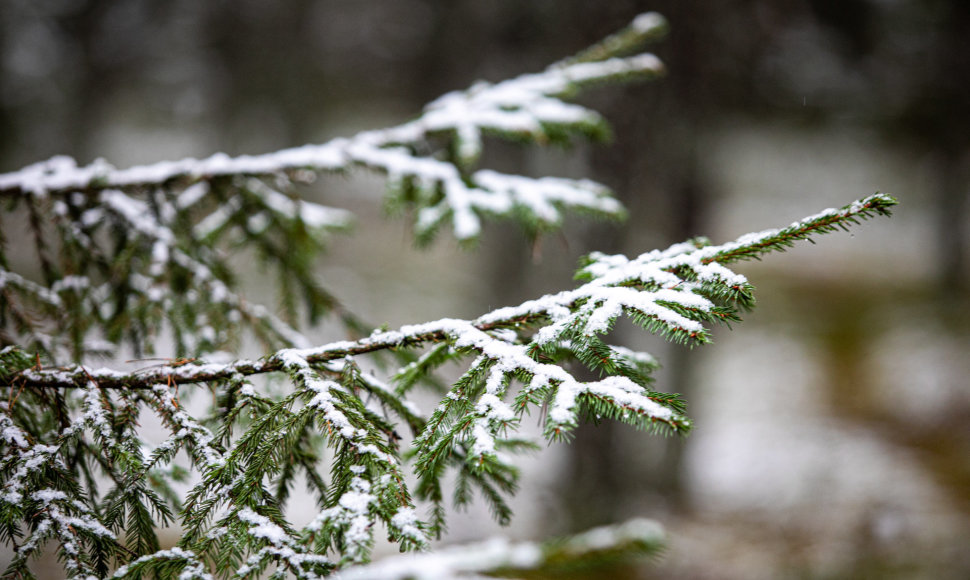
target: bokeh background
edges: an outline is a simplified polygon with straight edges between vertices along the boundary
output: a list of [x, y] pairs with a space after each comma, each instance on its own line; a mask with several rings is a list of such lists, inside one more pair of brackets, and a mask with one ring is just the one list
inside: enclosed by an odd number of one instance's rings
[[620, 28], [641, 11], [658, 10], [672, 22], [670, 36], [655, 48], [670, 70], [658, 83], [598, 89], [581, 97], [612, 120], [614, 142], [549, 152], [490, 142], [485, 161], [498, 169], [527, 174], [590, 177], [613, 187], [631, 210], [622, 227], [571, 220], [564, 231], [532, 245], [510, 225], [490, 225], [476, 251], [461, 251], [445, 238], [423, 253], [412, 250], [405, 225], [381, 217], [378, 178], [326, 179], [311, 195], [356, 210], [360, 220], [353, 236], [336, 240], [320, 264], [320, 276], [352, 307], [377, 324], [397, 325], [449, 316], [466, 317], [568, 287], [578, 257], [591, 250], [636, 254], [702, 233], [717, 242], [790, 221], [883, 190], [901, 199], [897, 214], [741, 268], [759, 288], [759, 307], [732, 331], [720, 329], [714, 346], [691, 350], [670, 347], [628, 327], [619, 330], [629, 345], [654, 351], [665, 363], [659, 385], [685, 394], [697, 427], [687, 439], [663, 439], [611, 424], [582, 429], [572, 446], [555, 445], [524, 462], [523, 488], [511, 529], [498, 530], [481, 507], [453, 519], [451, 542], [497, 533], [528, 540], [637, 516], [658, 518], [672, 536], [665, 558], [641, 568], [614, 570], [613, 577], [742, 578], [970, 578], [970, 295], [967, 290], [970, 219], [970, 3], [963, 0], [725, 0], [721, 2], [648, 1], [298, 0], [285, 2], [170, 0], [4, 0], [0, 10], [0, 173], [61, 153], [86, 163], [102, 156], [118, 167], [213, 153], [260, 153], [403, 122], [441, 93], [540, 69]]

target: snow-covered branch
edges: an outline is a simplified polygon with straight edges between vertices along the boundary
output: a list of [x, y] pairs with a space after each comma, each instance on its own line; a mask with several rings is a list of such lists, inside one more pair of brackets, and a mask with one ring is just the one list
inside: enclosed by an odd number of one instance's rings
[[[753, 305], [752, 285], [724, 264], [782, 249], [799, 240], [888, 212], [896, 200], [878, 193], [839, 209], [826, 210], [785, 227], [747, 235], [718, 246], [699, 239], [631, 258], [592, 253], [580, 271], [581, 286], [487, 313], [473, 320], [443, 319], [304, 349], [283, 349], [260, 359], [216, 363], [188, 359], [130, 373], [82, 366], [45, 370], [16, 348], [3, 349], [1, 385], [15, 392], [78, 392], [82, 414], [64, 429], [54, 444], [36, 441], [0, 412], [5, 447], [3, 500], [14, 510], [25, 495], [34, 498], [37, 477], [45, 470], [64, 469], [59, 446], [90, 433], [109, 459], [141, 472], [168, 461], [184, 446], [203, 478], [188, 495], [182, 548], [193, 554], [252, 531], [237, 524], [240, 517], [258, 530], [283, 529], [274, 493], [263, 484], [267, 477], [292, 478], [295, 471], [286, 465], [295, 456], [322, 496], [323, 508], [301, 535], [287, 530], [280, 542], [264, 544], [247, 562], [258, 569], [277, 559], [296, 571], [307, 559], [287, 560], [302, 536], [323, 551], [340, 547], [343, 564], [363, 561], [373, 545], [372, 523], [380, 521], [401, 546], [421, 546], [442, 529], [440, 478], [445, 469], [457, 469], [461, 487], [479, 485], [500, 515], [506, 513], [503, 495], [514, 489], [515, 471], [504, 454], [530, 444], [514, 437], [523, 414], [536, 407], [544, 409], [546, 438], [564, 438], [585, 415], [612, 418], [640, 427], [687, 431], [691, 425], [677, 397], [648, 389], [655, 362], [649, 357], [603, 341], [620, 315], [675, 341], [699, 344], [709, 341], [708, 324], [739, 319], [738, 312]], [[216, 436], [182, 408], [171, 388], [186, 383], [206, 384], [226, 391], [225, 431]], [[135, 434], [121, 442], [111, 427], [139, 401], [146, 402], [169, 427], [173, 435], [144, 458]], [[403, 397], [443, 362], [474, 357], [467, 370], [427, 418]], [[355, 358], [380, 351], [417, 349], [431, 344], [435, 346], [393, 374], [396, 390], [360, 370]], [[418, 497], [436, 504], [431, 521], [417, 519], [396, 442], [398, 423], [413, 429]], [[256, 395], [246, 376], [284, 372], [296, 388], [278, 402]], [[313, 479], [319, 457], [308, 442], [321, 432], [334, 450], [332, 473], [343, 474], [329, 484]], [[575, 360], [605, 377], [590, 381], [578, 379], [563, 363]], [[250, 416], [245, 433], [232, 439], [227, 431], [248, 407]], [[383, 413], [371, 411], [360, 394], [371, 393], [386, 406]], [[116, 411], [111, 392], [127, 397]], [[41, 514], [63, 513], [49, 501]], [[331, 565], [314, 559], [310, 568]], [[210, 524], [223, 507], [230, 511]], [[152, 498], [146, 488], [136, 493]]]
[[[663, 64], [653, 55], [615, 56], [657, 36], [667, 26], [658, 14], [643, 15], [627, 27], [623, 43], [605, 43], [595, 55], [556, 64], [541, 72], [493, 84], [480, 81], [467, 90], [449, 93], [430, 103], [417, 119], [388, 129], [366, 131], [318, 145], [307, 145], [262, 155], [228, 156], [220, 153], [201, 160], [190, 158], [116, 170], [103, 159], [80, 168], [72, 158], [61, 156], [0, 176], [0, 196], [46, 195], [107, 190], [134, 191], [176, 185], [187, 192], [185, 200], [205, 193], [190, 186], [229, 178], [288, 176], [304, 180], [309, 172], [333, 172], [361, 166], [386, 174], [395, 196], [405, 196], [412, 187], [427, 194], [417, 217], [418, 233], [428, 233], [449, 217], [457, 239], [468, 239], [479, 235], [481, 214], [507, 215], [514, 207], [540, 224], [557, 225], [561, 218], [558, 208], [577, 208], [609, 216], [620, 216], [622, 208], [605, 187], [582, 180], [540, 180], [500, 174], [489, 170], [471, 172], [483, 147], [483, 136], [490, 134], [539, 143], [565, 139], [569, 134], [604, 135], [607, 129], [604, 119], [593, 110], [561, 100], [590, 85], [627, 79], [649, 79], [663, 74]], [[448, 136], [457, 155], [450, 159], [416, 153], [416, 147], [438, 136]], [[303, 214], [320, 215], [327, 213], [313, 203], [301, 203]]]
[[[220, 153], [201, 160], [189, 158], [118, 170], [102, 159], [84, 167], [63, 155], [0, 176], [0, 197], [27, 209], [45, 280], [39, 284], [10, 269], [0, 242], [0, 338], [5, 343], [27, 345], [53, 361], [102, 353], [125, 340], [139, 356], [151, 353], [158, 333], [171, 329], [177, 356], [197, 356], [232, 347], [242, 325], [269, 348], [311, 346], [295, 327], [300, 299], [311, 323], [322, 315], [335, 314], [350, 330], [362, 326], [315, 280], [312, 257], [322, 249], [329, 233], [346, 230], [354, 220], [349, 211], [299, 199], [296, 183], [310, 181], [319, 173], [363, 168], [387, 176], [386, 208], [410, 208], [418, 241], [428, 240], [446, 223], [460, 241], [478, 237], [483, 218], [502, 217], [517, 219], [531, 234], [560, 226], [565, 209], [612, 218], [622, 218], [625, 210], [606, 187], [588, 180], [510, 175], [477, 166], [487, 135], [540, 145], [608, 134], [606, 122], [596, 111], [564, 100], [592, 84], [656, 78], [664, 70], [653, 54], [631, 54], [666, 26], [657, 14], [639, 17], [621, 34], [622, 42], [609, 41], [596, 51], [549, 66], [546, 70], [496, 83], [479, 82], [466, 90], [449, 93], [428, 104], [420, 116], [398, 126], [265, 154], [233, 157]], [[278, 270], [283, 315], [245, 300], [231, 273], [225, 250], [248, 249]]]
[[[590, 84], [659, 76], [663, 67], [653, 55], [635, 53], [666, 28], [662, 17], [646, 13], [617, 34], [543, 71], [446, 95], [429, 104], [417, 119], [394, 127], [264, 155], [183, 160], [118, 170], [101, 160], [83, 168], [63, 156], [0, 176], [0, 195], [14, 211], [10, 220], [26, 214], [40, 265], [38, 280], [13, 269], [0, 235], [0, 539], [16, 553], [4, 577], [30, 577], [29, 559], [54, 543], [68, 573], [85, 577], [112, 577], [247, 578], [255, 577], [456, 578], [539, 572], [553, 577], [577, 566], [656, 551], [663, 537], [654, 523], [637, 521], [546, 544], [496, 542], [368, 564], [379, 531], [405, 551], [421, 551], [445, 530], [445, 482], [459, 508], [479, 490], [499, 523], [508, 523], [519, 471], [507, 455], [570, 435], [585, 417], [612, 419], [640, 428], [685, 434], [692, 425], [680, 396], [652, 389], [653, 356], [610, 343], [609, 336], [621, 316], [676, 343], [709, 343], [711, 324], [735, 320], [754, 303], [752, 285], [729, 266], [877, 215], [888, 215], [896, 200], [882, 194], [717, 246], [700, 238], [633, 257], [592, 253], [582, 262], [578, 286], [468, 319], [443, 319], [372, 332], [316, 282], [314, 256], [330, 233], [349, 226], [349, 212], [299, 199], [294, 185], [319, 173], [360, 167], [387, 175], [389, 207], [407, 206], [421, 240], [449, 223], [459, 241], [475, 238], [485, 216], [515, 216], [531, 232], [559, 225], [566, 209], [617, 217], [624, 211], [605, 187], [592, 181], [508, 175], [477, 166], [487, 135], [545, 144], [580, 136], [601, 137], [608, 131], [599, 113], [563, 100]], [[243, 249], [279, 270], [281, 314], [243, 297], [228, 252]], [[177, 348], [167, 363], [128, 372], [86, 364], [88, 354], [126, 344], [141, 358], [161, 334], [170, 332]], [[349, 338], [314, 346], [297, 328], [298, 296], [312, 323], [319, 315], [335, 314]], [[263, 342], [264, 358], [214, 362], [209, 354], [236, 346], [242, 328]], [[292, 488], [302, 480], [316, 503], [302, 529], [286, 520]], [[520, 422], [532, 410], [544, 419], [544, 434], [531, 440], [520, 435]], [[161, 550], [156, 528], [177, 522], [183, 533], [176, 547]], [[165, 438], [152, 448], [139, 430], [143, 417], [160, 421]], [[422, 413], [411, 399], [422, 388], [440, 397], [429, 413]], [[446, 362], [465, 370], [447, 387], [436, 376]], [[184, 399], [201, 391], [213, 400], [201, 413]]]
[[287, 358], [295, 355], [314, 364], [390, 349], [446, 341], [460, 348], [471, 348], [511, 368], [543, 372], [532, 357], [510, 343], [508, 335], [493, 332], [499, 329], [533, 328], [540, 320], [549, 322], [538, 329], [531, 342], [537, 349], [556, 344], [555, 340], [568, 332], [589, 337], [607, 332], [618, 315], [624, 312], [639, 314], [644, 323], [680, 341], [704, 343], [709, 333], [702, 323], [727, 318], [730, 314], [704, 294], [711, 291], [714, 297], [728, 297], [745, 307], [752, 291], [745, 277], [721, 265], [789, 247], [793, 241], [824, 233], [876, 214], [887, 215], [896, 201], [886, 194], [876, 194], [839, 209], [829, 209], [784, 227], [747, 235], [715, 247], [698, 241], [676, 244], [663, 251], [656, 250], [631, 258], [593, 253], [579, 273], [589, 281], [575, 289], [552, 294], [511, 307], [500, 308], [469, 321], [448, 319], [402, 327], [393, 331], [379, 331], [358, 340], [346, 340], [298, 350], [285, 349], [256, 361], [242, 359], [225, 364], [200, 361], [178, 361], [133, 373], [79, 366], [58, 369], [26, 369], [13, 380], [17, 385], [67, 387], [82, 385], [93, 379], [103, 388], [151, 388], [156, 384], [206, 383], [240, 374], [247, 376], [284, 370]]
[[529, 542], [513, 543], [501, 537], [475, 544], [448, 547], [432, 553], [392, 556], [369, 565], [353, 567], [342, 571], [334, 577], [339, 580], [464, 580], [497, 576], [538, 575], [545, 577], [555, 577], [594, 563], [601, 565], [607, 562], [658, 554], [664, 543], [664, 534], [659, 524], [649, 520], [636, 519], [619, 525], [596, 528], [568, 538], [540, 544]]

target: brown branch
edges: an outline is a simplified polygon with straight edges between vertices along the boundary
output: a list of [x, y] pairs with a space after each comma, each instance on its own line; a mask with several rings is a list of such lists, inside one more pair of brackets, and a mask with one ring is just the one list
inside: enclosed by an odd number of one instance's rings
[[[78, 365], [63, 368], [42, 370], [27, 369], [15, 377], [17, 383], [28, 388], [50, 387], [59, 388], [80, 388], [93, 380], [100, 388], [145, 390], [159, 384], [177, 385], [196, 383], [209, 383], [230, 378], [237, 375], [248, 376], [283, 371], [282, 353], [289, 349], [284, 349], [257, 360], [240, 360], [225, 364], [177, 361], [149, 369], [139, 369], [128, 374], [108, 369], [93, 369]], [[353, 342], [340, 342], [300, 351], [308, 362], [319, 364], [354, 356], [405, 346], [413, 346], [430, 341], [439, 342], [447, 338], [444, 329], [419, 334], [403, 335], [399, 332], [384, 332]]]

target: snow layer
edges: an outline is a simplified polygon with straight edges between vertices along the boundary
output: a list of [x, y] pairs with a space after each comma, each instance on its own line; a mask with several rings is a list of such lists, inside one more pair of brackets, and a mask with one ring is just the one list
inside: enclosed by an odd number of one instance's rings
[[[0, 191], [15, 190], [36, 196], [94, 188], [103, 189], [102, 202], [154, 237], [169, 238], [172, 233], [158, 230], [148, 217], [144, 204], [123, 192], [131, 188], [152, 188], [179, 181], [190, 183], [179, 195], [175, 205], [180, 211], [195, 206], [209, 193], [208, 181], [217, 176], [269, 176], [302, 170], [333, 171], [360, 165], [386, 173], [392, 183], [407, 175], [428, 191], [439, 185], [445, 197], [437, 206], [423, 208], [418, 217], [418, 229], [430, 229], [450, 216], [456, 237], [463, 240], [479, 235], [481, 212], [505, 214], [516, 206], [532, 214], [540, 222], [557, 223], [561, 220], [557, 206], [585, 208], [616, 215], [623, 210], [602, 186], [585, 181], [504, 176], [492, 171], [478, 171], [467, 185], [455, 164], [414, 153], [404, 145], [418, 145], [431, 134], [452, 133], [457, 141], [460, 158], [469, 164], [477, 159], [482, 147], [482, 134], [491, 132], [546, 141], [545, 127], [578, 128], [602, 125], [602, 120], [595, 111], [559, 99], [581, 85], [634, 74], [658, 73], [663, 66], [654, 55], [645, 55], [555, 66], [541, 72], [493, 84], [481, 82], [466, 91], [449, 93], [432, 102], [418, 119], [386, 130], [362, 132], [350, 138], [338, 138], [324, 144], [302, 146], [263, 155], [231, 157], [220, 152], [202, 160], [189, 158], [117, 170], [102, 159], [82, 168], [70, 157], [60, 156], [0, 176]], [[281, 214], [298, 215], [311, 227], [346, 225], [348, 213], [287, 198], [256, 180], [249, 182], [268, 204]], [[217, 223], [209, 220], [203, 230], [211, 229]], [[653, 24], [642, 18], [644, 26]]]

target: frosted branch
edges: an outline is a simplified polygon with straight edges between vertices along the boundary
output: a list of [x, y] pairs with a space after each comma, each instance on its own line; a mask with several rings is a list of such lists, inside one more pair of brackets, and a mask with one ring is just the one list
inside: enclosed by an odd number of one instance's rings
[[579, 323], [585, 329], [581, 334], [593, 335], [607, 331], [610, 321], [625, 310], [640, 312], [667, 330], [687, 340], [703, 341], [708, 334], [698, 321], [682, 314], [688, 312], [706, 322], [716, 312], [712, 300], [696, 292], [705, 282], [735, 293], [746, 288], [747, 279], [722, 265], [782, 248], [793, 240], [828, 231], [876, 213], [887, 213], [896, 200], [885, 194], [875, 194], [838, 210], [832, 209], [797, 222], [788, 227], [744, 236], [722, 245], [707, 246], [697, 242], [678, 243], [663, 251], [655, 250], [631, 259], [618, 255], [590, 254], [590, 262], [581, 271], [590, 281], [577, 288], [489, 312], [472, 321], [447, 319], [378, 332], [357, 340], [338, 341], [306, 349], [285, 349], [258, 360], [241, 359], [227, 364], [196, 362], [162, 365], [135, 374], [78, 365], [61, 369], [26, 369], [14, 379], [17, 385], [66, 387], [81, 386], [91, 379], [103, 388], [151, 388], [156, 384], [206, 383], [240, 374], [246, 376], [284, 370], [286, 358], [296, 356], [312, 365], [389, 349], [446, 341], [480, 350], [495, 349], [496, 360], [507, 360], [512, 367], [528, 367], [520, 346], [511, 349], [509, 343], [485, 332], [497, 329], [517, 329], [546, 319], [550, 323], [539, 329], [533, 338], [538, 346], [547, 345], [565, 330]]
[[171, 456], [186, 443], [190, 443], [188, 452], [192, 458], [201, 468], [203, 474], [224, 464], [224, 453], [216, 445], [213, 433], [178, 405], [167, 385], [157, 384], [152, 387], [152, 397], [145, 397], [155, 409], [159, 416], [165, 419], [169, 430], [173, 434], [153, 450], [148, 464], [153, 465], [164, 457]]
[[553, 577], [581, 567], [586, 562], [597, 562], [601, 565], [611, 560], [658, 554], [664, 542], [664, 533], [657, 522], [641, 519], [614, 526], [596, 528], [561, 541], [542, 544], [527, 542], [514, 543], [498, 538], [475, 544], [447, 547], [433, 553], [396, 555], [368, 565], [347, 568], [333, 577], [339, 580], [454, 580], [500, 576], [534, 575], [537, 571], [543, 577]]
[[[480, 171], [468, 179], [464, 170], [478, 160], [484, 134], [495, 134], [543, 143], [567, 133], [603, 134], [606, 122], [593, 110], [561, 100], [592, 84], [629, 78], [653, 78], [663, 73], [663, 64], [651, 53], [627, 57], [612, 57], [628, 48], [628, 43], [612, 52], [602, 50], [595, 60], [585, 59], [560, 63], [540, 72], [493, 84], [479, 82], [467, 90], [447, 94], [429, 104], [418, 119], [389, 129], [366, 131], [318, 145], [307, 145], [263, 155], [230, 157], [220, 153], [201, 160], [190, 158], [118, 170], [103, 160], [79, 168], [73, 159], [62, 156], [29, 166], [19, 171], [0, 175], [0, 196], [23, 195], [43, 196], [81, 191], [141, 190], [178, 184], [184, 190], [179, 205], [187, 208], [209, 193], [192, 185], [227, 177], [300, 176], [301, 171], [330, 172], [363, 166], [386, 174], [392, 186], [408, 181], [427, 191], [441, 190], [442, 200], [427, 199], [428, 205], [418, 213], [418, 233], [427, 233], [450, 216], [456, 237], [463, 240], [479, 235], [481, 214], [506, 214], [517, 207], [542, 224], [559, 224], [558, 208], [577, 208], [618, 217], [623, 210], [604, 187], [584, 181], [560, 179], [553, 182]], [[458, 155], [454, 162], [416, 154], [415, 147], [441, 134], [452, 135]], [[301, 201], [300, 211], [308, 223], [344, 224], [347, 216]], [[632, 45], [640, 45], [665, 24], [656, 17], [645, 26], [630, 26]], [[293, 206], [289, 198], [258, 192], [269, 204]]]
[[[0, 319], [9, 320], [0, 331], [5, 342], [31, 345], [55, 362], [68, 354], [76, 362], [126, 340], [138, 356], [151, 353], [159, 330], [172, 330], [176, 355], [196, 356], [227, 348], [236, 338], [230, 331], [242, 323], [269, 348], [282, 346], [309, 347], [310, 343], [290, 323], [298, 317], [297, 300], [302, 296], [311, 324], [322, 314], [337, 313], [348, 328], [360, 327], [316, 281], [310, 256], [321, 249], [327, 232], [345, 230], [354, 217], [348, 211], [298, 199], [295, 182], [311, 181], [317, 173], [364, 168], [387, 176], [387, 208], [409, 208], [418, 241], [426, 241], [447, 224], [460, 241], [477, 238], [487, 217], [515, 218], [531, 234], [561, 226], [565, 210], [622, 219], [625, 210], [605, 186], [586, 180], [508, 175], [476, 166], [488, 135], [542, 145], [579, 137], [598, 138], [609, 133], [605, 120], [594, 110], [563, 101], [585, 87], [606, 82], [657, 78], [664, 67], [652, 53], [629, 56], [665, 26], [660, 17], [641, 16], [621, 33], [622, 42], [609, 41], [591, 53], [552, 65], [544, 71], [493, 84], [480, 81], [467, 90], [451, 92], [430, 103], [416, 119], [391, 128], [364, 131], [350, 137], [258, 155], [230, 156], [220, 153], [201, 160], [192, 158], [119, 169], [100, 159], [84, 167], [63, 155], [0, 176], [0, 196], [27, 207], [47, 287], [30, 282], [11, 272], [0, 271], [0, 290], [8, 300], [0, 305]], [[226, 272], [231, 270], [220, 250], [225, 246], [250, 248], [280, 270], [282, 316], [245, 301]]]
[[297, 540], [280, 527], [267, 518], [245, 507], [237, 513], [237, 518], [247, 525], [248, 534], [266, 545], [250, 556], [242, 567], [236, 570], [235, 576], [241, 578], [248, 576], [260, 568], [264, 560], [272, 559], [281, 562], [290, 573], [303, 580], [317, 580], [324, 576], [316, 570], [329, 568], [333, 566], [326, 557], [306, 552]]
[[[636, 521], [547, 544], [492, 542], [366, 564], [381, 529], [405, 551], [422, 550], [445, 529], [445, 492], [461, 508], [479, 491], [499, 523], [508, 523], [519, 472], [507, 454], [538, 446], [519, 432], [522, 417], [535, 409], [543, 419], [545, 439], [566, 438], [584, 418], [618, 420], [638, 428], [686, 433], [692, 424], [678, 395], [652, 390], [653, 357], [608, 342], [621, 316], [669, 340], [693, 346], [709, 342], [712, 324], [740, 320], [740, 313], [754, 304], [752, 284], [728, 266], [877, 215], [888, 215], [896, 201], [884, 193], [717, 246], [700, 238], [633, 257], [592, 253], [584, 259], [576, 287], [464, 320], [444, 319], [369, 333], [316, 282], [314, 257], [329, 233], [349, 226], [349, 212], [300, 200], [294, 185], [322, 173], [361, 168], [387, 176], [387, 208], [411, 210], [419, 241], [448, 226], [460, 241], [478, 237], [485, 217], [513, 216], [531, 233], [560, 225], [567, 209], [619, 218], [624, 210], [604, 186], [587, 180], [512, 176], [478, 166], [487, 137], [494, 136], [539, 144], [605, 136], [609, 130], [598, 112], [563, 100], [591, 84], [662, 75], [663, 65], [651, 54], [636, 54], [645, 42], [664, 33], [664, 19], [647, 13], [613, 36], [545, 70], [494, 84], [483, 82], [435, 100], [413, 122], [265, 155], [181, 160], [118, 170], [101, 160], [83, 168], [63, 156], [0, 176], [0, 195], [15, 209], [26, 206], [43, 284], [11, 271], [0, 247], [0, 340], [21, 345], [0, 348], [0, 533], [16, 554], [7, 574], [30, 576], [28, 560], [48, 543], [56, 543], [67, 574], [105, 577], [111, 565], [121, 565], [113, 577], [244, 577], [445, 578], [539, 575], [558, 577], [576, 567], [659, 550], [663, 534], [653, 522]], [[279, 271], [281, 315], [245, 300], [235, 281], [227, 249], [251, 251]], [[172, 335], [178, 359], [128, 372], [82, 364], [97, 343], [129, 344], [139, 358], [161, 332]], [[324, 314], [338, 314], [349, 339], [314, 346], [290, 323], [301, 314], [300, 299], [311, 323]], [[425, 416], [405, 397], [418, 386], [438, 391], [437, 372], [447, 362], [466, 369]], [[235, 347], [240, 326], [264, 342], [262, 359], [206, 362], [209, 352]], [[286, 520], [293, 486], [302, 480], [317, 498], [317, 515], [300, 530]], [[210, 416], [194, 416], [178, 400], [180, 385], [207, 386], [213, 398]], [[161, 420], [169, 435], [153, 450], [140, 438], [138, 422], [146, 412]], [[161, 551], [155, 530], [178, 519], [183, 533], [178, 547]], [[258, 395], [250, 377], [272, 373], [290, 388]], [[193, 470], [197, 478], [185, 494], [175, 488]], [[403, 427], [414, 435], [409, 452], [400, 450]], [[76, 365], [57, 366], [57, 358], [68, 349]], [[419, 517], [415, 499], [431, 505], [428, 518]], [[191, 461], [186, 469], [175, 458], [183, 449]]]

